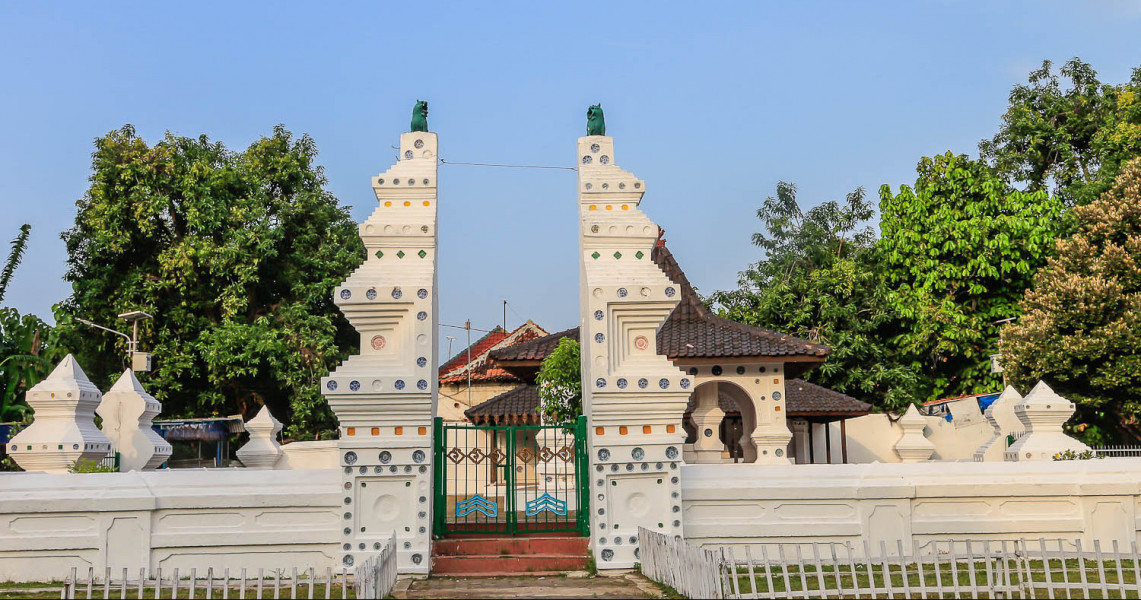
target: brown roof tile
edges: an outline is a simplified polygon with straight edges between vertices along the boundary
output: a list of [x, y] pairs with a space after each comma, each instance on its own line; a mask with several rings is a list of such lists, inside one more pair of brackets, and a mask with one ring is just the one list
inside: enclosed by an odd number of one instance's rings
[[465, 411], [465, 415], [472, 423], [538, 422], [538, 409], [539, 403], [538, 386], [525, 384], [496, 396]]
[[860, 416], [871, 412], [871, 405], [839, 392], [799, 379], [790, 379], [785, 382], [786, 404], [787, 415], [791, 417], [802, 416], [826, 416], [830, 415], [851, 417]]
[[541, 361], [552, 352], [562, 338], [567, 337], [579, 341], [579, 328], [576, 327], [525, 342], [493, 350], [489, 355], [492, 361]]
[[[871, 405], [836, 391], [798, 379], [789, 379], [785, 383], [786, 403], [786, 414], [790, 417], [830, 416], [857, 417], [871, 412]], [[466, 411], [465, 416], [474, 423], [527, 421], [536, 422], [538, 418], [539, 395], [537, 386], [524, 384], [490, 399]], [[719, 395], [719, 406], [725, 413], [738, 413], [741, 409], [730, 395], [723, 393]], [[686, 412], [691, 412], [695, 406], [695, 396], [691, 396]]]
[[[785, 384], [786, 415], [790, 417], [809, 416], [834, 416], [855, 417], [870, 413], [871, 405], [836, 391], [798, 379], [788, 379]], [[725, 392], [720, 392], [718, 400], [719, 409], [727, 413], [739, 413], [741, 409], [734, 398]], [[687, 413], [695, 409], [696, 395], [692, 395], [686, 409]]]
[[689, 358], [768, 357], [803, 356], [825, 358], [832, 350], [825, 346], [763, 328], [740, 323], [714, 315], [703, 304], [670, 251], [663, 243], [652, 250], [651, 257], [667, 277], [681, 288], [681, 300], [660, 329], [657, 338], [657, 352], [672, 359]]
[[528, 321], [509, 334], [498, 326], [471, 345], [470, 362], [467, 348], [463, 349], [439, 369], [439, 384], [463, 383], [467, 381], [469, 368], [472, 382], [507, 381], [522, 381], [519, 377], [493, 364], [488, 358], [489, 353], [498, 348], [527, 342], [548, 337], [547, 332], [531, 321]]

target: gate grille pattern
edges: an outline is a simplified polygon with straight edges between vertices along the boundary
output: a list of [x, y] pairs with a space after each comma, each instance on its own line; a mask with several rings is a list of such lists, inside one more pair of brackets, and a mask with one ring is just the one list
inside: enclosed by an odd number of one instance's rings
[[588, 471], [585, 418], [580, 417], [574, 424], [566, 426], [538, 425], [491, 426], [445, 423], [439, 418], [435, 424], [435, 533], [439, 536], [455, 533], [488, 533], [505, 534], [551, 532], [579, 532], [587, 536], [589, 527], [587, 480]]

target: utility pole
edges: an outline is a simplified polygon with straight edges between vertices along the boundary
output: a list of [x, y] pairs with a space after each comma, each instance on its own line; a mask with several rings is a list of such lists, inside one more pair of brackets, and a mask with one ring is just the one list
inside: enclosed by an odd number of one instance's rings
[[464, 328], [467, 332], [467, 363], [466, 367], [467, 375], [467, 402], [469, 409], [472, 405], [471, 388], [471, 323], [469, 318], [465, 322]]

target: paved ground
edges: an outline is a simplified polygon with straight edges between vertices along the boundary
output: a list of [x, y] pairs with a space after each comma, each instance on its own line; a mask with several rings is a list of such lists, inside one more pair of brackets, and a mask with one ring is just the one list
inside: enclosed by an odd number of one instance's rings
[[663, 594], [656, 585], [639, 575], [630, 573], [618, 576], [590, 577], [572, 573], [568, 576], [534, 577], [506, 577], [470, 578], [434, 577], [426, 579], [399, 581], [394, 592], [394, 598], [438, 598], [461, 599], [492, 598], [662, 598]]

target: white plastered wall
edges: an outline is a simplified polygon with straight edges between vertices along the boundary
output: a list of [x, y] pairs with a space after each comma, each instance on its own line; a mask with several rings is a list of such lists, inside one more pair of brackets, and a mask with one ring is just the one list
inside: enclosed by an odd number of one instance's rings
[[342, 518], [339, 469], [310, 470], [197, 469], [87, 474], [0, 473], [0, 581], [43, 581], [63, 579], [74, 566], [84, 575], [89, 567], [100, 573], [108, 566], [121, 575], [123, 567], [136, 574], [141, 567], [153, 571], [161, 567], [165, 576], [178, 567], [183, 574], [196, 567], [200, 575], [213, 566], [216, 574], [227, 567], [234, 576], [243, 568], [256, 575], [257, 569], [324, 569], [340, 567], [339, 537]]
[[898, 539], [908, 551], [915, 541], [923, 551], [933, 540], [995, 540], [1080, 539], [1091, 547], [1095, 538], [1107, 549], [1115, 539], [1122, 549], [1138, 539], [1138, 517], [1141, 500], [1141, 458], [1078, 461], [1009, 463], [942, 462], [848, 465], [687, 465], [682, 467], [685, 537], [690, 542], [708, 545], [752, 546], [754, 557], [763, 543], [849, 542], [861, 554], [864, 540], [878, 550], [881, 540], [893, 554]]
[[[900, 425], [883, 413], [867, 415], [846, 420], [845, 428], [848, 462], [854, 464], [877, 462], [899, 462], [899, 457], [895, 450], [895, 446], [903, 432]], [[931, 460], [955, 461], [973, 459], [974, 451], [994, 434], [991, 426], [985, 421], [977, 421], [969, 425], [958, 427], [939, 416], [926, 416], [925, 436], [936, 448]], [[831, 439], [833, 464], [840, 464], [843, 460], [841, 450], [841, 427], [839, 422], [825, 424], [816, 424], [812, 439], [814, 443], [816, 462], [821, 463], [825, 462], [826, 451], [824, 431], [827, 426]], [[796, 461], [800, 463], [808, 463], [807, 434], [797, 432], [795, 442], [798, 446]]]

